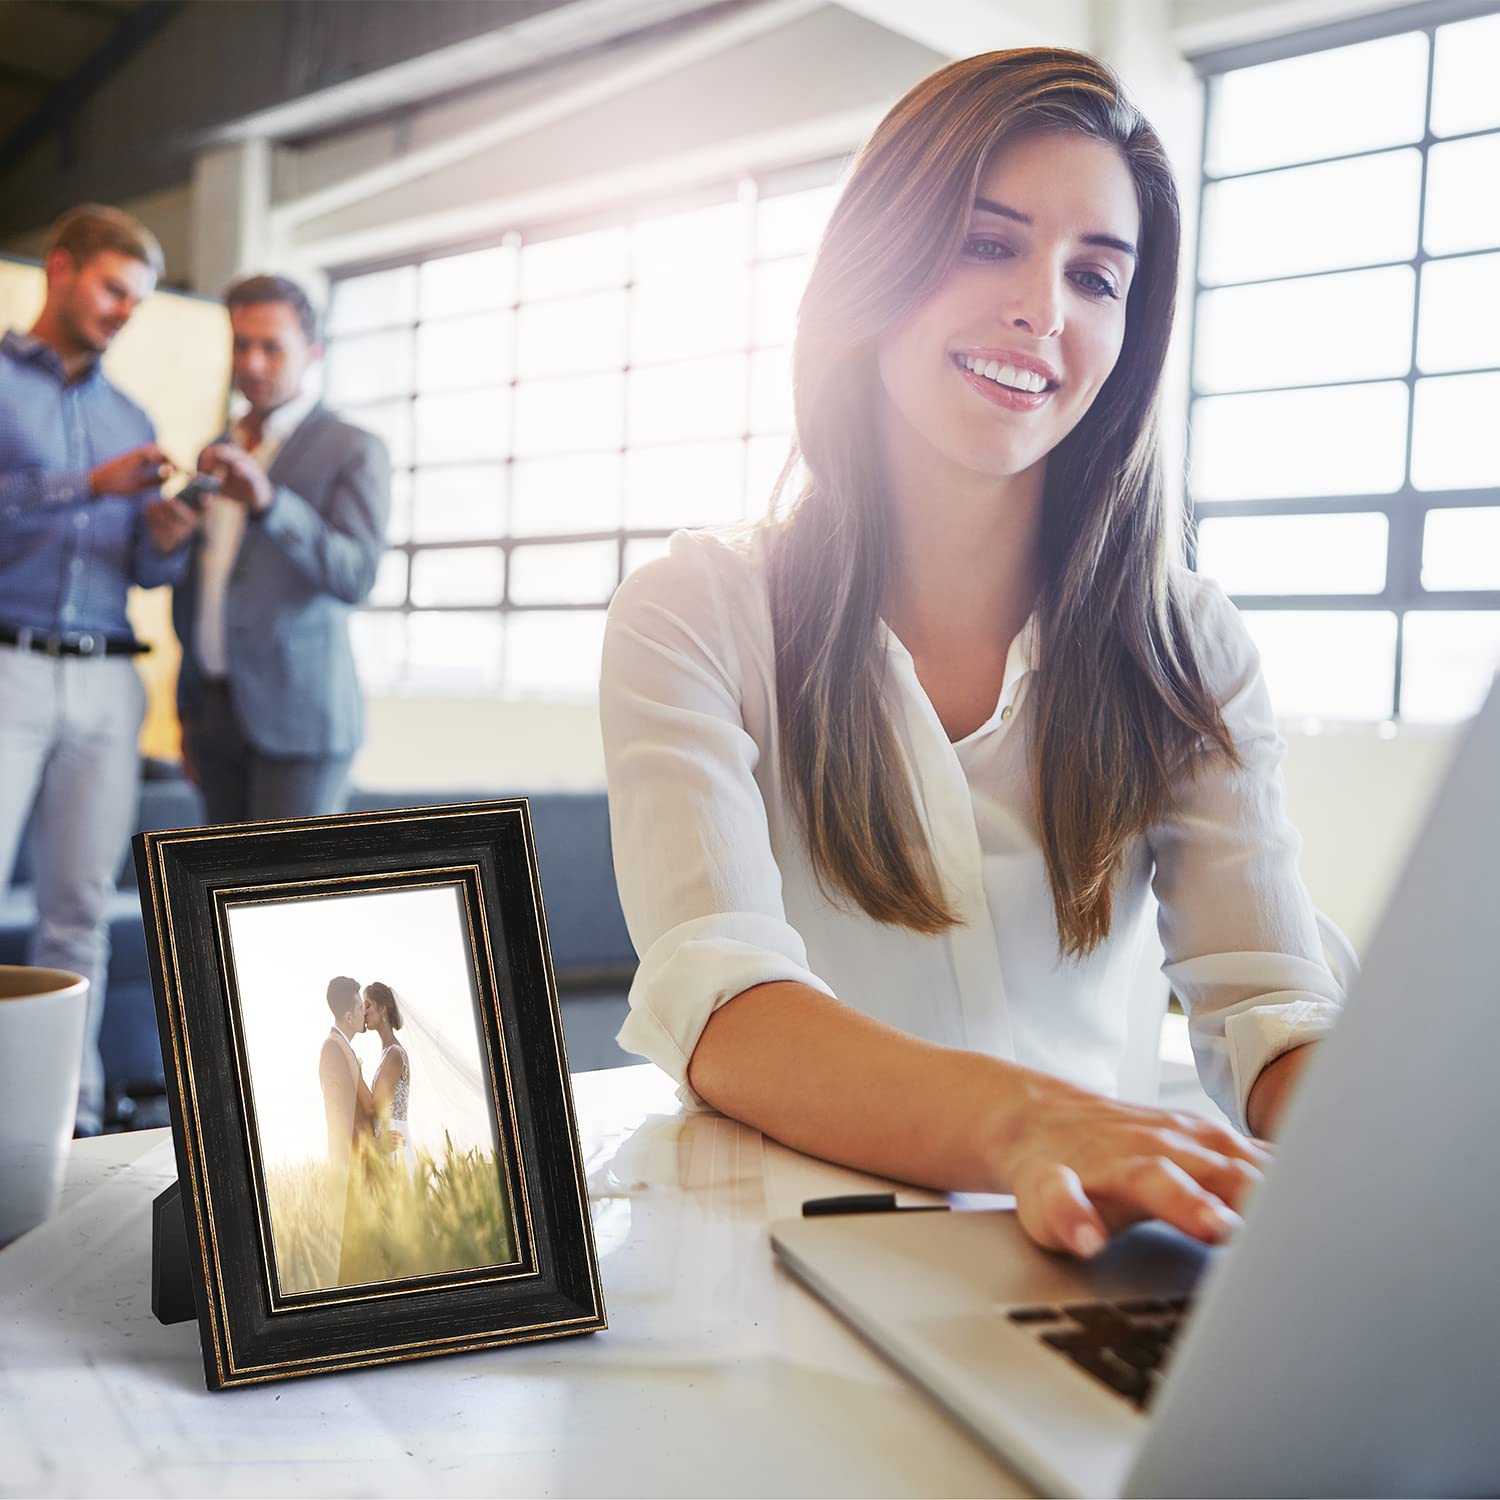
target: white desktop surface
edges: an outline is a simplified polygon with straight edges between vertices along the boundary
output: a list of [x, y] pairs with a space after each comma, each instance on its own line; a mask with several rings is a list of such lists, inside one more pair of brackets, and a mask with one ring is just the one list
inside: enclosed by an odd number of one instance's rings
[[[1028, 1489], [773, 1263], [766, 1224], [797, 1213], [804, 1198], [884, 1185], [792, 1152], [719, 1115], [682, 1113], [666, 1076], [645, 1066], [573, 1077], [610, 1328], [598, 1334], [215, 1393], [205, 1390], [196, 1319], [164, 1328], [150, 1312], [151, 1198], [177, 1176], [169, 1131], [156, 1130], [74, 1143], [60, 1213], [0, 1253], [0, 1495], [114, 1496], [721, 1495], [1024, 1495]], [[903, 1189], [903, 1199], [937, 1198]]]

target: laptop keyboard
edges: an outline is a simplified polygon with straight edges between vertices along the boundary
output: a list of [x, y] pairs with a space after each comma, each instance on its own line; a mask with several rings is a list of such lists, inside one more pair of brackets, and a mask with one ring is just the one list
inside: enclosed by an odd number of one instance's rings
[[1040, 1341], [1138, 1407], [1145, 1410], [1156, 1392], [1180, 1325], [1192, 1304], [1188, 1297], [1168, 1297], [1007, 1308], [1006, 1315], [1010, 1322], [1035, 1332]]

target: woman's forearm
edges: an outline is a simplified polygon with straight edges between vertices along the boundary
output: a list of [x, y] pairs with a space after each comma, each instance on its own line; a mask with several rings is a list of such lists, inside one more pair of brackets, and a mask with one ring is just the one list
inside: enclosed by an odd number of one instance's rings
[[1024, 1113], [1041, 1094], [1067, 1090], [1069, 1086], [1012, 1063], [919, 1040], [854, 1011], [807, 985], [780, 981], [750, 988], [714, 1012], [689, 1062], [689, 1083], [708, 1104], [797, 1149], [881, 1176], [948, 1190], [1006, 1191], [1006, 1163]]
[[1215, 1242], [1238, 1225], [1237, 1210], [1260, 1179], [1269, 1155], [1259, 1144], [1209, 1120], [1111, 1099], [1013, 1063], [920, 1041], [851, 1010], [812, 987], [781, 981], [748, 989], [713, 1013], [690, 1059], [689, 1083], [708, 1103], [794, 1148], [874, 1174], [941, 1189], [1014, 1192], [1022, 1227], [1041, 1245], [1086, 1256], [1099, 1252], [1110, 1233], [1142, 1219], [1161, 1218], [1199, 1239]]
[[1255, 1136], [1268, 1140], [1277, 1136], [1291, 1099], [1295, 1093], [1301, 1073], [1315, 1053], [1316, 1043], [1306, 1043], [1279, 1056], [1263, 1069], [1252, 1086], [1246, 1101], [1246, 1125]]

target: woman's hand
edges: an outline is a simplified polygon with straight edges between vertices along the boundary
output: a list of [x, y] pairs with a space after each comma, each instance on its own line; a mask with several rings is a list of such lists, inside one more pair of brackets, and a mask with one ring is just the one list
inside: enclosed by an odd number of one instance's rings
[[1020, 1117], [1003, 1167], [1024, 1229], [1040, 1246], [1088, 1257], [1100, 1252], [1110, 1234], [1144, 1219], [1160, 1218], [1195, 1238], [1214, 1244], [1240, 1225], [1239, 1211], [1261, 1179], [1271, 1154], [1260, 1143], [1198, 1116], [1122, 1103], [1047, 1079]]
[[771, 982], [744, 991], [712, 1014], [689, 1061], [689, 1083], [707, 1103], [792, 1147], [875, 1175], [943, 1190], [1014, 1193], [1023, 1227], [1040, 1245], [1084, 1256], [1097, 1254], [1110, 1234], [1142, 1219], [1160, 1218], [1209, 1243], [1238, 1226], [1238, 1212], [1271, 1159], [1263, 1144], [1196, 1116], [1121, 1103], [1005, 1060], [923, 1041], [857, 1013], [818, 990], [793, 982]]

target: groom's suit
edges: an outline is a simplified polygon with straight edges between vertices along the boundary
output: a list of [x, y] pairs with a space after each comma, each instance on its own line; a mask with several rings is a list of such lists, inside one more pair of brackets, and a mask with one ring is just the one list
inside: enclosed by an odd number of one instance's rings
[[324, 1041], [319, 1058], [319, 1078], [324, 1100], [328, 1139], [328, 1160], [339, 1172], [347, 1171], [358, 1120], [358, 1091], [360, 1072], [358, 1061], [349, 1042], [334, 1027]]
[[184, 650], [177, 692], [185, 749], [195, 767], [212, 822], [306, 815], [337, 810], [350, 762], [363, 737], [363, 709], [349, 637], [349, 614], [371, 591], [382, 552], [390, 501], [389, 461], [381, 439], [341, 420], [315, 403], [276, 448], [267, 472], [274, 498], [263, 516], [245, 518], [228, 572], [212, 582], [223, 594], [212, 643], [204, 630], [205, 535], [199, 530], [187, 579], [174, 593], [173, 620]]

